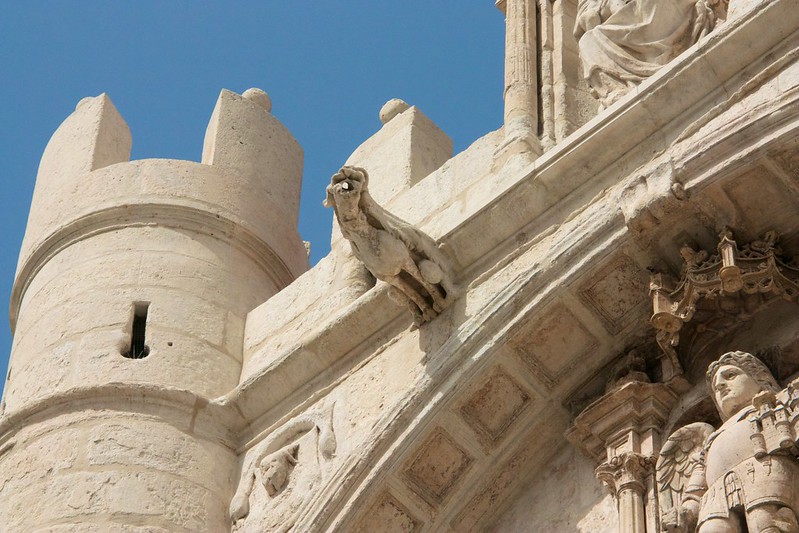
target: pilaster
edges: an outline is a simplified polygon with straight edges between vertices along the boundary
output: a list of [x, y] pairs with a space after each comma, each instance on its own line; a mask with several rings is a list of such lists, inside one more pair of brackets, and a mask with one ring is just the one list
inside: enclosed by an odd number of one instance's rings
[[625, 381], [622, 385], [610, 388], [608, 392], [590, 405], [576, 418], [573, 426], [566, 435], [571, 442], [600, 463], [595, 472], [598, 480], [607, 486], [616, 502], [619, 519], [619, 533], [657, 533], [657, 498], [655, 482], [655, 469], [656, 457], [661, 445], [663, 429], [670, 411], [678, 399], [674, 391], [665, 384], [647, 382], [645, 375], [635, 372], [636, 377], [642, 380]]

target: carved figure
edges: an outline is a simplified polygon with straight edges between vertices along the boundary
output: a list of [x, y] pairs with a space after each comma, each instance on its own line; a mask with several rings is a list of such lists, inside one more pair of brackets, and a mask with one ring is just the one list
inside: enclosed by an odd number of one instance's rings
[[657, 465], [657, 474], [662, 525], [665, 532], [732, 533], [756, 532], [760, 533], [799, 532], [797, 513], [799, 504], [799, 463], [797, 459], [796, 430], [799, 400], [792, 385], [782, 391], [765, 365], [752, 355], [744, 352], [729, 352], [711, 364], [707, 372], [707, 381], [723, 423], [718, 430], [705, 423], [691, 424], [675, 431], [663, 446]]
[[346, 166], [333, 176], [326, 190], [325, 207], [333, 207], [343, 236], [350, 241], [354, 254], [375, 277], [391, 285], [392, 289], [388, 294], [398, 303], [408, 305], [412, 312], [417, 326], [434, 318], [448, 306], [454, 291], [447, 269], [445, 257], [433, 239], [379, 206], [370, 195], [368, 189], [368, 174], [364, 169]]
[[235, 530], [250, 513], [250, 500], [257, 478], [259, 478], [270, 498], [274, 498], [285, 489], [289, 482], [293, 470], [298, 463], [301, 439], [312, 433], [315, 438], [309, 439], [316, 442], [317, 453], [323, 458], [329, 460], [334, 456], [337, 445], [332, 426], [332, 407], [329, 420], [323, 420], [321, 416], [305, 415], [290, 422], [276, 431], [249, 452], [242, 468], [240, 480], [235, 494], [231, 502], [229, 513]]
[[590, 86], [595, 97], [599, 99], [603, 107], [608, 107], [631, 89], [650, 76], [713, 29], [718, 19], [726, 17], [727, 0], [579, 0], [574, 34], [578, 41], [584, 77]]

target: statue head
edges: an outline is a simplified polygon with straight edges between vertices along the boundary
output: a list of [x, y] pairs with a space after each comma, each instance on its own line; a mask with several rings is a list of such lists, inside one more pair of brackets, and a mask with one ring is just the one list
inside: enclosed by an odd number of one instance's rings
[[726, 420], [743, 408], [751, 404], [753, 398], [758, 392], [765, 391], [778, 392], [780, 388], [774, 377], [764, 363], [751, 354], [740, 351], [726, 353], [708, 367], [706, 377], [709, 389], [713, 396], [714, 401], [722, 420]]

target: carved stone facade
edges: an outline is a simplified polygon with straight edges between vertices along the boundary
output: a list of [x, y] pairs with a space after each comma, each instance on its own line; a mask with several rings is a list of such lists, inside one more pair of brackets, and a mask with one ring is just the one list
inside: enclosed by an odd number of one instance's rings
[[461, 531], [705, 532], [715, 524], [733, 531], [795, 531], [796, 461], [799, 358], [799, 11], [794, 0], [685, 1], [503, 0], [507, 31], [504, 125], [453, 157], [451, 140], [419, 109], [394, 99], [382, 109], [380, 129], [351, 155], [327, 188], [328, 202], [336, 211], [329, 255], [311, 268], [296, 228], [303, 151], [274, 114], [264, 91], [222, 92], [208, 126], [201, 163], [166, 160], [130, 161], [130, 131], [107, 95], [82, 101], [53, 136], [43, 155], [11, 302], [15, 339], [0, 420], [0, 524], [9, 531]]

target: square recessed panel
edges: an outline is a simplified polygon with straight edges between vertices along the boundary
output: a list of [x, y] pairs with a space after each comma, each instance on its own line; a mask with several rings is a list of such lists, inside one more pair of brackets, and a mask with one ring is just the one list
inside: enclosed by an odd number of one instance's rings
[[443, 502], [472, 463], [472, 458], [448, 435], [441, 428], [437, 428], [418, 450], [403, 472], [403, 476], [409, 487], [432, 505], [437, 505]]
[[534, 375], [548, 387], [553, 387], [562, 376], [577, 365], [597, 344], [596, 338], [589, 332], [578, 318], [564, 304], [555, 304], [543, 316], [515, 336], [512, 343]]
[[606, 266], [592, 276], [592, 282], [586, 285], [579, 293], [584, 302], [599, 315], [609, 332], [614, 334], [621, 331], [625, 318], [635, 309], [650, 302], [648, 291], [648, 272], [633, 261], [628, 256], [623, 255]]
[[488, 437], [491, 442], [496, 442], [530, 402], [530, 397], [517, 383], [504, 372], [496, 371], [480, 389], [476, 391], [460, 409], [463, 418], [475, 431]]
[[387, 532], [394, 533], [413, 533], [422, 529], [422, 522], [414, 517], [407, 508], [400, 503], [390, 494], [386, 491], [361, 519], [355, 529], [359, 533]]

